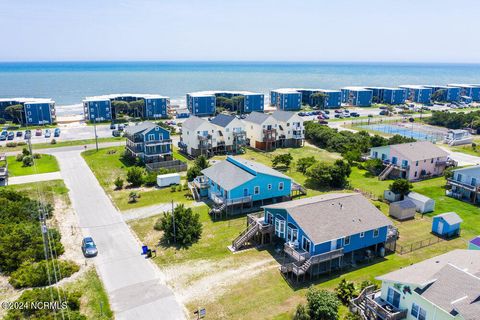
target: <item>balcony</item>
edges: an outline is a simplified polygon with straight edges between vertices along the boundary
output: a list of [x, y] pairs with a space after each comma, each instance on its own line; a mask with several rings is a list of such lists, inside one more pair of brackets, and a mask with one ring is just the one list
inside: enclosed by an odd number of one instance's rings
[[296, 250], [293, 244], [288, 242], [284, 244], [284, 252], [286, 253], [296, 261], [298, 262], [302, 262], [310, 258], [310, 254], [306, 251], [302, 250]]
[[380, 295], [381, 291], [374, 291], [374, 285], [366, 288], [361, 292], [359, 296], [351, 300], [349, 308], [352, 313], [361, 314], [363, 315], [363, 318], [370, 319], [397, 320], [406, 319], [408, 314], [408, 309], [400, 309], [395, 307], [386, 301], [382, 299]]
[[193, 180], [193, 184], [199, 189], [207, 189], [209, 188], [209, 184], [206, 177], [204, 176], [198, 176]]
[[294, 131], [292, 135], [293, 139], [304, 139], [304, 135], [300, 132], [301, 133], [297, 133]]
[[448, 179], [447, 180], [447, 184], [453, 186], [459, 187], [473, 192], [477, 192], [479, 191], [478, 189], [479, 187], [459, 181], [450, 178]]
[[197, 136], [199, 141], [206, 141], [212, 139], [212, 135], [210, 134], [206, 135], [199, 135]]
[[276, 129], [264, 129], [263, 132], [263, 141], [266, 142], [274, 142], [276, 141], [277, 133]]
[[156, 145], [168, 145], [172, 143], [172, 140], [170, 139], [166, 139], [162, 140], [150, 140], [145, 142], [145, 145], [149, 146]]
[[217, 193], [211, 193], [211, 198], [217, 205], [221, 205], [225, 204], [227, 206], [238, 204], [247, 203], [251, 203], [252, 201], [252, 196], [247, 196], [236, 198], [226, 198]]

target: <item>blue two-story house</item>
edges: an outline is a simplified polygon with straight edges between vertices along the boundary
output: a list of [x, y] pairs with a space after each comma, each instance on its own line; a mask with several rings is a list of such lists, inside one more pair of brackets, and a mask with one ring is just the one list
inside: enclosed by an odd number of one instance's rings
[[244, 159], [239, 157], [227, 156], [226, 160], [217, 163], [201, 171], [203, 175], [198, 177], [193, 182], [200, 196], [206, 196], [215, 203], [217, 212], [233, 210], [235, 206], [245, 207], [249, 207], [278, 202], [290, 199], [292, 188], [292, 182], [291, 178], [273, 169], [262, 164]]
[[447, 179], [447, 195], [452, 197], [470, 202], [474, 204], [480, 203], [480, 164], [475, 166], [467, 167], [454, 170], [450, 179]]
[[147, 164], [151, 163], [155, 163], [172, 160], [172, 143], [169, 131], [151, 122], [144, 122], [134, 126], [129, 126], [125, 129], [126, 145], [126, 152], [133, 157], [142, 159], [143, 162]]
[[390, 220], [366, 198], [358, 193], [332, 193], [304, 199], [264, 206], [264, 212], [263, 225], [269, 225], [273, 226], [274, 237], [285, 242], [284, 251], [292, 260], [282, 265], [282, 272], [301, 276], [306, 274], [315, 275], [336, 268], [340, 268], [346, 264], [352, 264], [359, 260], [372, 258], [376, 255], [384, 256], [386, 250], [394, 250], [397, 233]]

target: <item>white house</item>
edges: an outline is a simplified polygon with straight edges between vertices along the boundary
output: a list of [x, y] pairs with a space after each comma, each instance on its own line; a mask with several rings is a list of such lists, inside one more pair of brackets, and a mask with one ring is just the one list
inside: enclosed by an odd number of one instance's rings
[[217, 135], [217, 146], [218, 152], [238, 153], [245, 144], [246, 142], [246, 137], [245, 124], [238, 118], [234, 116], [230, 115], [223, 114], [219, 114], [209, 122], [216, 127]]
[[298, 147], [302, 146], [305, 138], [304, 121], [297, 113], [285, 111], [278, 110], [272, 113], [272, 117], [277, 121], [278, 125], [278, 139], [277, 146], [282, 147]]
[[218, 128], [206, 120], [195, 116], [191, 116], [182, 123], [182, 131], [179, 146], [185, 153], [194, 157], [201, 155], [207, 156], [211, 155], [212, 149], [217, 147]]
[[245, 128], [248, 142], [251, 147], [267, 151], [272, 150], [276, 147], [276, 143], [278, 134], [278, 124], [277, 120], [268, 114], [256, 112], [251, 112], [244, 120]]

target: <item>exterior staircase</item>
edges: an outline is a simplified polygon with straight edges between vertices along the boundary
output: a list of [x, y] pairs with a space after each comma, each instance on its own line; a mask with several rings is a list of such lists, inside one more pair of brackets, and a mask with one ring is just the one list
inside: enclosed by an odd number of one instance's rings
[[244, 230], [232, 243], [232, 248], [235, 252], [236, 251], [240, 249], [248, 243], [257, 233], [260, 229], [260, 224], [255, 222], [248, 225], [247, 229]]
[[395, 166], [392, 164], [388, 164], [385, 169], [381, 172], [378, 178], [381, 181], [385, 180], [394, 168]]
[[194, 182], [188, 182], [188, 186], [190, 190], [195, 201], [199, 201], [200, 197], [200, 196], [197, 189], [193, 183]]
[[211, 214], [209, 215], [217, 215], [221, 213], [226, 209], [227, 205], [224, 203], [219, 206], [212, 208], [209, 213]]

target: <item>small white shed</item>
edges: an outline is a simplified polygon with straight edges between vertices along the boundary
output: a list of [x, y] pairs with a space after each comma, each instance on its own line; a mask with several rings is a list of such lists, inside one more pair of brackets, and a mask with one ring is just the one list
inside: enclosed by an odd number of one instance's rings
[[414, 202], [408, 199], [404, 199], [404, 200], [391, 203], [389, 209], [389, 215], [399, 220], [405, 220], [414, 218], [416, 213], [416, 206]]
[[423, 195], [415, 192], [409, 192], [405, 197], [405, 199], [408, 199], [415, 203], [417, 212], [421, 213], [425, 213], [434, 211], [435, 207], [435, 202], [434, 200]]
[[403, 195], [395, 193], [390, 190], [385, 190], [383, 195], [384, 199], [390, 202], [395, 202], [400, 200], [402, 196]]
[[160, 187], [167, 187], [167, 186], [180, 184], [181, 178], [179, 174], [177, 173], [168, 173], [170, 174], [157, 175], [157, 185]]

